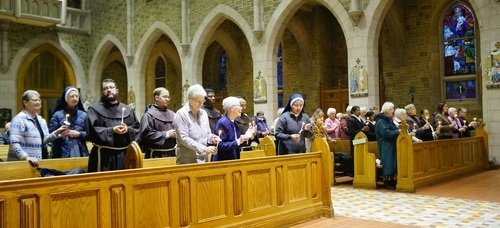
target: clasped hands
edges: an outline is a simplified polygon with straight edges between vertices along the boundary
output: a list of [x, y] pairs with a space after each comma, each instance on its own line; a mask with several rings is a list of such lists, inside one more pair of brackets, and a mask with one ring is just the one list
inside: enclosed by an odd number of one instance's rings
[[113, 133], [118, 134], [124, 134], [128, 132], [128, 126], [126, 124], [122, 123], [112, 128], [113, 132]]

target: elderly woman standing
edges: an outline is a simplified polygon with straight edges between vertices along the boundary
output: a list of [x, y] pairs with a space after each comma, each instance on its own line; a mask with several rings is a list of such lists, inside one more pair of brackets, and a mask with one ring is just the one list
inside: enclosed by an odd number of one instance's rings
[[12, 161], [19, 160], [26, 160], [33, 164], [37, 164], [39, 159], [48, 158], [48, 153], [46, 144], [59, 137], [61, 133], [67, 130], [65, 127], [61, 127], [49, 134], [49, 130], [45, 121], [38, 113], [41, 108], [41, 101], [39, 93], [33, 90], [27, 90], [22, 94], [23, 110], [16, 115], [11, 122], [10, 135], [10, 146], [8, 156], [8, 160]]
[[221, 141], [218, 145], [218, 150], [217, 154], [212, 157], [212, 161], [218, 161], [240, 159], [240, 152], [241, 150], [240, 145], [249, 140], [253, 135], [255, 131], [256, 127], [249, 128], [245, 134], [241, 135], [235, 123], [235, 119], [239, 116], [241, 116], [242, 108], [240, 104], [240, 100], [236, 97], [228, 97], [223, 100], [222, 104], [225, 114], [217, 123], [215, 128], [215, 132], [219, 134]]
[[189, 87], [187, 91], [188, 102], [180, 109], [179, 109], [175, 115], [173, 124], [177, 135], [176, 164], [202, 163], [207, 161], [208, 154], [216, 154], [217, 152], [216, 144], [221, 140], [217, 135], [211, 133], [207, 112], [201, 108], [205, 101], [206, 93], [202, 86], [198, 84], [196, 84]]
[[375, 121], [377, 121], [375, 128], [375, 132], [381, 157], [381, 161], [383, 166], [384, 186], [389, 189], [394, 190], [396, 186], [397, 162], [396, 147], [396, 142], [399, 135], [400, 130], [396, 126], [393, 121], [394, 111], [394, 104], [390, 102], [385, 102], [381, 108], [381, 112], [375, 116]]
[[325, 121], [325, 125], [327, 133], [327, 134], [331, 140], [332, 139], [339, 138], [340, 122], [337, 118], [336, 120], [336, 109], [334, 108], [330, 108], [327, 110], [327, 114], [328, 118]]
[[303, 112], [305, 105], [303, 97], [299, 94], [293, 94], [290, 98], [288, 103], [279, 119], [275, 130], [276, 134], [275, 135], [278, 141], [278, 154], [282, 155], [298, 153], [302, 153], [306, 152], [305, 140], [306, 136], [308, 138], [312, 137], [312, 133], [310, 130], [311, 126], [310, 121], [308, 115]]
[[64, 91], [49, 122], [49, 131], [53, 131], [61, 127], [66, 127], [69, 131], [64, 131], [61, 137], [55, 140], [53, 144], [51, 157], [56, 158], [79, 157], [88, 156], [89, 154], [85, 141], [87, 134], [85, 130], [85, 123], [86, 113], [80, 100], [80, 95], [78, 90], [73, 87], [67, 87]]

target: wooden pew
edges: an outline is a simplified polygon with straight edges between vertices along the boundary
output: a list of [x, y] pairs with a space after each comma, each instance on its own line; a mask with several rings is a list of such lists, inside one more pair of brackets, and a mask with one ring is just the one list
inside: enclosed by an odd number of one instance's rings
[[367, 136], [363, 132], [359, 132], [355, 137], [354, 142], [354, 172], [355, 174], [353, 183], [353, 187], [358, 188], [364, 188], [375, 189], [377, 185], [377, 173], [375, 160], [380, 157], [378, 149], [378, 145], [376, 141], [369, 142]]
[[341, 152], [350, 155], [350, 140], [348, 139], [335, 139], [335, 141], [328, 141], [329, 146], [332, 152]]
[[414, 192], [416, 188], [441, 182], [457, 177], [484, 170], [488, 163], [488, 149], [487, 134], [484, 128], [484, 124], [480, 123], [476, 129], [476, 133], [474, 137], [432, 141], [419, 143], [413, 143], [406, 129], [408, 125], [402, 125], [402, 129], [400, 135], [397, 140], [397, 167], [398, 171], [397, 182], [397, 191]]
[[[176, 158], [174, 157], [149, 159], [144, 159], [140, 148], [134, 141], [129, 147], [126, 154], [125, 165], [126, 168], [144, 168], [176, 165]], [[26, 161], [13, 161], [11, 162], [0, 163], [0, 180], [9, 180], [40, 177], [39, 172]], [[77, 168], [87, 169], [88, 159], [86, 156], [81, 158], [71, 158], [49, 159], [40, 160], [40, 164], [39, 167], [46, 168], [50, 168], [58, 170], [67, 170]], [[269, 137], [264, 137], [256, 150], [242, 152], [241, 159], [245, 159], [252, 158], [270, 156], [275, 156], [276, 151], [274, 141]]]
[[8, 153], [9, 149], [9, 145], [0, 145], [0, 159], [3, 161], [7, 161]]
[[305, 221], [322, 216], [333, 217], [333, 211], [331, 199], [331, 156], [327, 142], [323, 139], [316, 139], [312, 146], [313, 151], [322, 151], [301, 154], [267, 157], [215, 163], [196, 164], [114, 171], [67, 176], [6, 181], [0, 181], [0, 227], [80, 227], [84, 224], [89, 227], [214, 227], [218, 226], [239, 227], [276, 227]]

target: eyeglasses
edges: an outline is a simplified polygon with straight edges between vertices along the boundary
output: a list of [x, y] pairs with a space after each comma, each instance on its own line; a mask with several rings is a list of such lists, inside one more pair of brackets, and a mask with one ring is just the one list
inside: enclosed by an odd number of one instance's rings
[[30, 101], [35, 102], [41, 102], [41, 99], [29, 99]]
[[102, 90], [104, 91], [109, 89], [110, 90], [116, 89], [116, 86], [111, 86], [107, 87], [103, 87]]

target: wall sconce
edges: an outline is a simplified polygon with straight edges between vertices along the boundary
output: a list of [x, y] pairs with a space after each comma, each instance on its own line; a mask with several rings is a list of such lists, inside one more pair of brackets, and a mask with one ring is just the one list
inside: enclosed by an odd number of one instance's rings
[[349, 14], [354, 25], [355, 26], [357, 26], [359, 23], [364, 13], [363, 12], [361, 0], [351, 0]]

